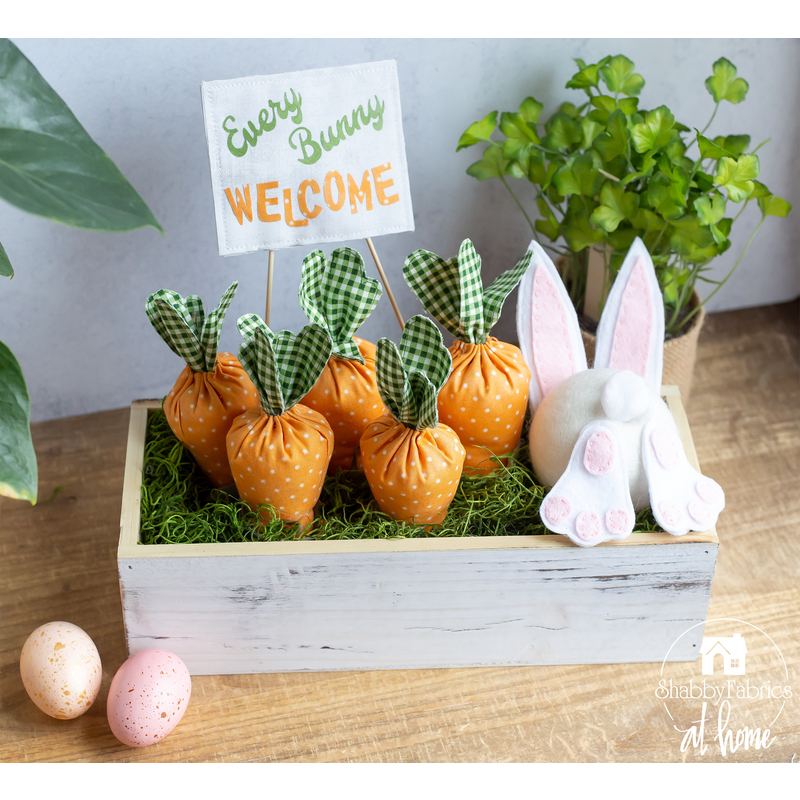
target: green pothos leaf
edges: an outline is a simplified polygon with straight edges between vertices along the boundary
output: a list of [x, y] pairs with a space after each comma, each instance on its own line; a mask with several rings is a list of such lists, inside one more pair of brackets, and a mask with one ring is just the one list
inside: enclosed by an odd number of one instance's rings
[[37, 464], [30, 431], [30, 401], [20, 364], [6, 345], [0, 342], [0, 495], [36, 502], [38, 478]]
[[14, 271], [7, 254], [1, 242], [0, 245], [0, 276], [12, 278], [14, 275]]
[[147, 226], [163, 231], [149, 208], [102, 149], [93, 141], [64, 102], [16, 46], [7, 39], [0, 39], [0, 197], [25, 211], [69, 226], [100, 231], [128, 231]]

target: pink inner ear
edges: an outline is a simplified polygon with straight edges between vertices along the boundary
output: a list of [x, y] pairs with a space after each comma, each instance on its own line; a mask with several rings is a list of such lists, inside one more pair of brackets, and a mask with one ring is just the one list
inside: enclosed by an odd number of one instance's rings
[[531, 308], [532, 318], [532, 334], [531, 350], [533, 354], [534, 367], [543, 397], [564, 380], [576, 372], [576, 365], [570, 338], [570, 318], [557, 289], [546, 268], [540, 267], [534, 273]]
[[629, 370], [644, 378], [647, 372], [653, 324], [653, 314], [652, 299], [643, 261], [640, 257], [634, 265], [622, 296], [614, 330], [609, 364], [611, 368]]

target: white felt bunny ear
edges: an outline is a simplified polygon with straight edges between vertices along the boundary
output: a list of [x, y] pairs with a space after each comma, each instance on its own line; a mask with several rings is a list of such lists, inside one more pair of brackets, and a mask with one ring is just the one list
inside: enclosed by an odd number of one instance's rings
[[594, 368], [611, 368], [631, 371], [643, 378], [653, 391], [660, 393], [663, 361], [664, 323], [664, 311], [662, 294], [659, 287], [651, 257], [641, 239], [637, 237], [631, 245], [607, 299], [597, 330]]
[[530, 265], [520, 283], [517, 308], [517, 327], [520, 349], [531, 372], [529, 402], [531, 411], [535, 412], [544, 397], [565, 379], [577, 372], [588, 369], [577, 315], [561, 279], [552, 261], [534, 239], [527, 249], [533, 253]]

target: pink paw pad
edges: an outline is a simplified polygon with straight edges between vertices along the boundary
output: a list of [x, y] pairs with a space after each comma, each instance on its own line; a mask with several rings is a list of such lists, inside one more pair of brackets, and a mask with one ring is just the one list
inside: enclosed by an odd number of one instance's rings
[[679, 453], [673, 438], [667, 428], [663, 427], [658, 427], [651, 433], [650, 440], [653, 448], [658, 460], [663, 467], [668, 470], [672, 469], [677, 465], [679, 458]]
[[566, 519], [569, 515], [571, 508], [570, 504], [567, 498], [562, 496], [557, 496], [549, 499], [545, 508], [545, 515], [548, 521], [553, 524], [557, 524]]
[[693, 501], [688, 504], [688, 510], [691, 517], [700, 525], [707, 525], [710, 521], [711, 515], [709, 509], [703, 504], [696, 501]]
[[627, 532], [629, 527], [629, 517], [627, 512], [623, 509], [609, 509], [605, 516], [605, 525], [609, 532], [613, 534], [623, 534]]
[[608, 471], [612, 466], [614, 462], [614, 444], [610, 436], [606, 433], [601, 431], [596, 431], [588, 440], [585, 447], [583, 463], [588, 472], [593, 475], [600, 475]]
[[683, 517], [682, 513], [678, 506], [674, 503], [669, 501], [663, 501], [659, 506], [659, 510], [667, 526], [671, 528], [680, 528]]
[[695, 488], [698, 495], [701, 499], [707, 503], [712, 504], [719, 503], [722, 499], [722, 491], [718, 484], [708, 479], [698, 481]]
[[600, 525], [597, 515], [593, 512], [582, 512], [576, 519], [575, 527], [577, 535], [584, 541], [589, 541], [598, 537], [600, 530]]

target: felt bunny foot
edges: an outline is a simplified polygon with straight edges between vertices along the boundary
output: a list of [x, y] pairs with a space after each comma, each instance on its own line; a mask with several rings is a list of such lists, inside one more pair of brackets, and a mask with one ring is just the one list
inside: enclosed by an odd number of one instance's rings
[[611, 426], [595, 420], [583, 428], [573, 449], [568, 467], [544, 499], [542, 505], [542, 518], [548, 530], [567, 535], [577, 546], [588, 547], [606, 541], [626, 538], [632, 532], [635, 519], [625, 466], [617, 438]]
[[689, 464], [681, 445], [677, 429], [670, 415], [661, 415], [647, 425], [643, 433], [642, 448], [643, 465], [647, 475], [652, 512], [659, 525], [667, 532], [675, 536], [683, 535], [690, 531], [706, 531], [716, 524], [717, 518], [725, 503], [724, 492], [716, 482], [702, 475]]

